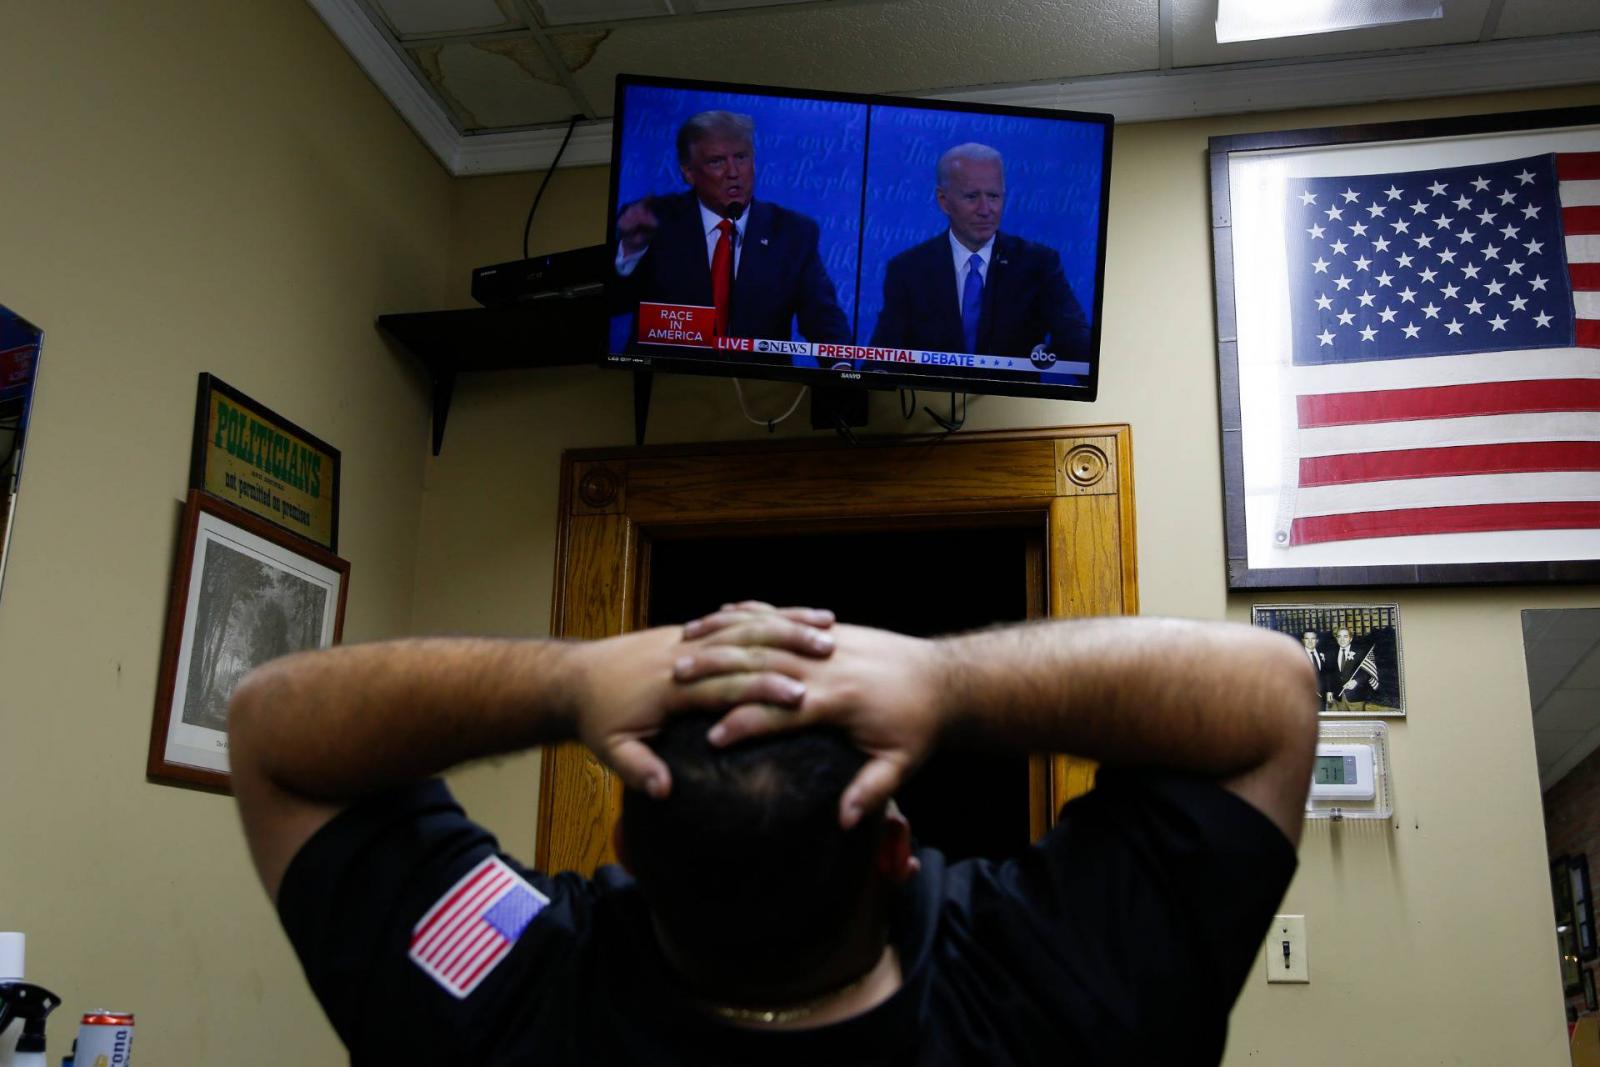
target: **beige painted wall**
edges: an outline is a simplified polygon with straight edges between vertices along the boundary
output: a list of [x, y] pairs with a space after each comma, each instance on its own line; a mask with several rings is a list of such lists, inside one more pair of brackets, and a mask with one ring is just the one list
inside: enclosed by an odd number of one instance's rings
[[29, 974], [66, 998], [52, 1028], [51, 1062], [69, 1049], [79, 1012], [96, 1005], [136, 1011], [140, 1063], [340, 1063], [343, 1053], [316, 1006], [249, 866], [230, 798], [145, 782], [144, 764], [181, 501], [186, 489], [196, 373], [207, 370], [343, 449], [342, 554], [353, 563], [346, 639], [391, 635], [410, 629], [427, 413], [422, 377], [374, 334], [375, 313], [442, 304], [451, 209], [450, 180], [303, 2], [80, 4], [15, 0], [4, 9], [5, 62], [0, 65], [0, 300], [45, 328], [45, 345], [0, 624], [0, 927], [29, 933]]
[[[1563, 1064], [1566, 1056], [1518, 610], [1596, 603], [1595, 588], [1560, 589], [1331, 591], [1314, 599], [1399, 601], [1411, 717], [1391, 732], [1399, 815], [1390, 826], [1311, 827], [1301, 850], [1302, 867], [1283, 910], [1307, 914], [1311, 985], [1267, 987], [1260, 966], [1235, 1012], [1229, 1064], [1451, 1063], [1489, 1066]], [[974, 398], [967, 426], [974, 429], [1126, 421], [1134, 427], [1141, 601], [1146, 613], [1247, 620], [1252, 601], [1297, 600], [1296, 594], [1228, 595], [1224, 583], [1206, 139], [1217, 134], [1600, 102], [1600, 86], [1585, 89], [1132, 126], [1116, 131], [1101, 400], [1090, 407], [1006, 398]], [[548, 624], [558, 457], [562, 448], [632, 444], [629, 376], [597, 369], [488, 375], [459, 385], [441, 457], [428, 461], [416, 594], [418, 627], [439, 631], [544, 633]], [[451, 282], [462, 300], [471, 266], [515, 256], [535, 175], [458, 182]], [[651, 414], [649, 443], [765, 437], [741, 418], [727, 382], [661, 375]], [[537, 780], [536, 761], [524, 756], [459, 775], [459, 794], [516, 852], [531, 853]], [[535, 252], [602, 240], [605, 171], [560, 172], [535, 223]], [[749, 390], [758, 411], [781, 411], [794, 387], [765, 383]], [[891, 395], [874, 396], [873, 431], [894, 432], [902, 427]], [[804, 409], [780, 433], [808, 434]]]

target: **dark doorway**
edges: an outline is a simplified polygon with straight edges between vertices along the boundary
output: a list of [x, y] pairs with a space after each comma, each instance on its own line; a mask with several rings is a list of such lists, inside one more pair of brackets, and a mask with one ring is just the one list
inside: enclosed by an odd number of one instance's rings
[[[1042, 612], [1042, 603], [1030, 607], [1030, 599], [1042, 596], [1030, 581], [1030, 561], [1042, 558], [1042, 535], [1035, 528], [1001, 527], [945, 529], [923, 527], [891, 531], [653, 540], [649, 558], [648, 625], [678, 624], [714, 610], [723, 603], [745, 599], [830, 608], [844, 621], [920, 636], [936, 636], [1029, 617]], [[1001, 857], [1025, 848], [1030, 839], [1029, 757], [946, 751], [934, 754], [897, 797], [920, 843], [937, 847], [953, 860], [973, 856]]]

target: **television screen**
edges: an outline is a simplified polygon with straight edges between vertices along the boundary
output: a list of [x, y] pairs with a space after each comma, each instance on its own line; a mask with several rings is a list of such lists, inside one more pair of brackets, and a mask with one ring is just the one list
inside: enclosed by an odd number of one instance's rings
[[618, 79], [610, 192], [609, 361], [660, 370], [790, 379], [822, 384], [917, 388], [1093, 400], [1096, 394], [1112, 119], [1105, 115], [624, 76]]

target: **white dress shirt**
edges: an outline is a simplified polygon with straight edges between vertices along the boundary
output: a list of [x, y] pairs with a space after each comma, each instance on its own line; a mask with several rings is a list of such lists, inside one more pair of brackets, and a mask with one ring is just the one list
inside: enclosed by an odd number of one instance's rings
[[985, 242], [975, 253], [959, 241], [951, 231], [949, 237], [955, 266], [957, 309], [958, 317], [963, 307], [964, 292], [971, 256], [976, 253], [980, 258], [979, 274], [987, 286], [987, 278], [994, 241], [994, 236]]

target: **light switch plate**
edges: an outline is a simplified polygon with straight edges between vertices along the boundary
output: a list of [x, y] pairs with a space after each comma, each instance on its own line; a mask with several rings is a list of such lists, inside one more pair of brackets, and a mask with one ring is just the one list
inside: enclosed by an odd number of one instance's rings
[[1305, 919], [1304, 915], [1276, 915], [1266, 942], [1266, 957], [1267, 979], [1268, 983], [1309, 983]]

